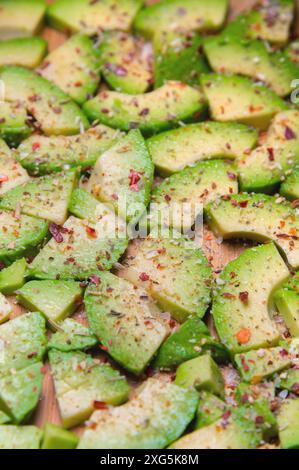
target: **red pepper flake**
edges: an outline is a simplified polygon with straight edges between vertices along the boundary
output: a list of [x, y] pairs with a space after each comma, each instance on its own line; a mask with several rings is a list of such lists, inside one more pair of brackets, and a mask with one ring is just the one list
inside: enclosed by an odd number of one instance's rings
[[9, 179], [7, 175], [0, 175], [0, 184], [4, 182], [7, 182]]
[[293, 209], [294, 208], [295, 209], [299, 207], [299, 199], [297, 199], [293, 201], [291, 205]]
[[246, 208], [248, 205], [248, 201], [247, 200], [245, 201], [241, 201], [239, 202], [239, 206], [242, 208]]
[[91, 237], [92, 238], [97, 238], [97, 233], [95, 229], [89, 226], [85, 226], [85, 228], [87, 235]]
[[118, 199], [118, 195], [114, 193], [111, 195], [111, 196], [113, 200], [117, 201]]
[[80, 81], [76, 81], [74, 84], [75, 87], [79, 87], [82, 86], [82, 82]]
[[93, 404], [94, 409], [101, 410], [107, 410], [108, 408], [108, 407], [106, 403], [102, 401], [95, 400], [94, 399]]
[[246, 356], [242, 355], [240, 357], [242, 365], [243, 368], [245, 372], [249, 371], [250, 368], [249, 367], [247, 363], [246, 362], [245, 357]]
[[246, 303], [248, 302], [249, 294], [247, 291], [244, 291], [239, 293], [239, 298], [241, 302]]
[[62, 110], [61, 109], [60, 107], [56, 106], [52, 108], [53, 112], [56, 114], [60, 114]]
[[287, 350], [285, 349], [281, 349], [279, 352], [280, 356], [283, 357], [287, 357], [289, 354]]
[[[249, 329], [245, 328], [241, 328], [236, 334], [236, 338], [239, 344], [244, 344], [248, 343], [251, 337], [251, 332]], [[241, 359], [242, 361], [242, 358]]]
[[40, 149], [40, 143], [36, 142], [35, 141], [32, 145], [32, 151], [34, 152]]
[[167, 194], [164, 196], [164, 198], [166, 202], [170, 202], [171, 200], [171, 196]]
[[28, 360], [29, 359], [33, 358], [37, 356], [37, 352], [31, 352], [33, 353], [29, 353], [27, 356]]
[[256, 424], [260, 424], [259, 425], [264, 423], [264, 418], [261, 416], [256, 416], [255, 421]]
[[293, 390], [291, 391], [297, 394], [299, 393], [299, 383], [294, 383], [291, 388]]
[[235, 295], [230, 293], [225, 292], [225, 293], [222, 294], [223, 297], [229, 299], [235, 299]]
[[245, 393], [241, 396], [241, 400], [242, 404], [244, 404], [248, 403], [249, 399], [249, 395], [246, 393]]
[[99, 286], [100, 282], [101, 282], [99, 276], [98, 276], [94, 274], [95, 275], [91, 275], [89, 278], [89, 282], [97, 286]]
[[154, 369], [153, 371], [152, 367], [148, 367], [146, 371], [147, 378], [148, 377], [152, 377], [154, 374]]
[[131, 169], [130, 172], [129, 177], [130, 187], [131, 191], [135, 191], [138, 192], [139, 190], [139, 186], [138, 184], [141, 178], [141, 177], [140, 173], [136, 172], [136, 171]]
[[62, 233], [64, 233], [67, 231], [64, 228], [54, 223], [51, 223], [49, 226], [49, 230], [53, 237], [57, 243], [62, 243], [63, 241], [63, 237]]
[[150, 278], [148, 274], [144, 272], [143, 272], [139, 275], [139, 279], [143, 282], [148, 281]]
[[231, 172], [227, 172], [227, 174], [229, 178], [229, 179], [234, 180], [236, 180], [237, 176], [236, 174]]
[[145, 108], [141, 110], [139, 114], [139, 116], [143, 117], [149, 114], [149, 110], [150, 112], [149, 108]]
[[271, 146], [271, 148], [267, 148], [268, 156], [269, 161], [274, 161], [275, 159], [274, 154], [274, 150]]
[[230, 272], [230, 278], [233, 279], [236, 277], [236, 273], [234, 272]]
[[108, 347], [107, 347], [103, 345], [99, 345], [99, 348], [103, 351], [107, 352], [109, 350]]
[[222, 416], [223, 421], [224, 420], [228, 420], [231, 415], [231, 411], [229, 410], [228, 410], [224, 412]]
[[285, 131], [285, 137], [287, 140], [291, 140], [296, 138], [296, 135], [294, 131], [288, 126], [286, 126]]

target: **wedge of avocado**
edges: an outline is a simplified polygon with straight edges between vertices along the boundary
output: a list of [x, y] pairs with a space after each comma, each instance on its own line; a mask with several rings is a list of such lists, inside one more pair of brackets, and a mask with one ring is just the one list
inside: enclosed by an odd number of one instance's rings
[[62, 421], [64, 428], [69, 428], [79, 424], [88, 418], [97, 406], [104, 408], [108, 405], [119, 405], [126, 401], [130, 390], [126, 378], [122, 376], [108, 364], [102, 364], [98, 361], [90, 356], [82, 352], [62, 352], [55, 350], [50, 350], [49, 356], [51, 371], [54, 380], [56, 396], [60, 411]]
[[15, 159], [9, 148], [6, 146], [5, 142], [0, 139], [0, 169], [1, 179], [0, 192], [0, 196], [4, 194], [7, 191], [19, 185], [28, 181], [29, 177], [26, 171]]
[[97, 345], [98, 341], [95, 335], [93, 335], [89, 328], [78, 322], [70, 318], [66, 318], [59, 326], [59, 330], [53, 334], [48, 344], [48, 348], [58, 350], [64, 352], [89, 349]]
[[283, 182], [280, 188], [280, 194], [288, 199], [292, 201], [297, 201], [299, 198], [299, 164], [292, 170], [290, 170], [290, 173]]
[[283, 449], [299, 449], [298, 429], [299, 409], [299, 401], [298, 397], [293, 399], [288, 399], [283, 401], [279, 410], [278, 417], [277, 417], [279, 429], [279, 437], [281, 445]]
[[22, 259], [17, 260], [12, 264], [6, 268], [2, 269], [0, 272], [0, 292], [6, 295], [12, 295], [15, 291], [23, 286], [25, 282], [25, 275], [27, 264], [25, 258], [20, 258]]
[[147, 144], [154, 163], [157, 170], [163, 177], [177, 172], [202, 160], [225, 158], [230, 160], [234, 160], [248, 154], [252, 148], [256, 146], [258, 138], [258, 134], [256, 130], [242, 124], [230, 123], [220, 123], [209, 121], [201, 123], [191, 124], [153, 136], [147, 140]]
[[15, 65], [27, 67], [33, 69], [37, 67], [42, 61], [47, 51], [47, 42], [43, 38], [37, 37], [31, 37], [29, 38], [21, 38], [9, 39], [0, 41], [0, 66], [7, 65]]
[[12, 311], [12, 307], [8, 301], [2, 293], [0, 295], [0, 324], [8, 320]]
[[28, 111], [35, 119], [43, 132], [47, 135], [57, 135], [62, 134], [67, 135], [76, 134], [83, 128], [90, 127], [84, 114], [78, 106], [61, 90], [55, 85], [36, 73], [23, 67], [15, 66], [3, 66], [0, 70], [0, 79], [4, 83], [5, 89], [5, 100], [9, 102], [14, 101], [19, 101], [23, 103]]
[[28, 118], [26, 110], [22, 103], [18, 101], [7, 102], [5, 101], [1, 101], [0, 112], [0, 138], [4, 139], [10, 146], [16, 146], [24, 139], [28, 137], [31, 133], [31, 129], [28, 124]]
[[196, 419], [194, 426], [195, 430], [203, 428], [217, 421], [222, 417], [225, 412], [227, 408], [227, 404], [217, 396], [207, 391], [203, 390], [200, 393], [199, 405], [197, 410]]
[[0, 425], [0, 449], [39, 449], [43, 433], [38, 427], [32, 425], [24, 426], [6, 425]]
[[193, 418], [198, 404], [198, 394], [194, 391], [187, 390], [168, 382], [151, 378], [139, 389], [138, 395], [126, 404], [120, 407], [111, 408], [106, 411], [96, 411], [91, 417], [90, 421], [92, 425], [85, 430], [78, 446], [79, 449], [124, 449], [162, 449], [179, 437]]
[[179, 122], [191, 122], [200, 118], [205, 113], [206, 105], [202, 92], [181, 82], [170, 81], [163, 86], [151, 92], [137, 95], [131, 95], [114, 91], [102, 91], [94, 98], [84, 104], [83, 109], [88, 117], [92, 121], [97, 120], [103, 124], [126, 131], [136, 128], [140, 129], [142, 133], [150, 134], [177, 127]]
[[45, 59], [38, 70], [39, 74], [55, 84], [75, 101], [79, 104], [83, 104], [88, 98], [93, 95], [97, 88], [100, 81], [99, 69], [99, 65], [97, 56], [91, 40], [88, 36], [81, 34], [76, 34], [50, 53]]
[[125, 93], [134, 94], [144, 93], [148, 90], [153, 80], [152, 61], [151, 46], [143, 40], [128, 33], [115, 31], [104, 34], [101, 41], [98, 52], [101, 65], [102, 74], [108, 84], [115, 90]]
[[277, 328], [268, 311], [273, 291], [284, 281], [289, 277], [289, 271], [274, 245], [272, 243], [248, 249], [235, 260], [228, 263], [225, 267], [218, 281], [213, 304], [212, 312], [216, 328], [222, 342], [232, 354], [241, 353], [254, 349], [265, 348], [278, 343], [280, 335]]
[[79, 441], [79, 437], [74, 433], [66, 430], [61, 427], [51, 423], [47, 422], [44, 426], [43, 431], [43, 436], [41, 448], [44, 449], [75, 449]]
[[279, 97], [275, 93], [259, 83], [255, 83], [248, 78], [236, 75], [212, 74], [201, 74], [200, 81], [209, 104], [211, 115], [214, 120], [222, 122], [235, 121], [249, 125], [261, 130], [265, 130], [276, 113], [288, 109], [288, 105]]
[[102, 272], [99, 277], [99, 285], [90, 284], [86, 290], [84, 300], [89, 324], [91, 329], [102, 344], [103, 349], [107, 351], [112, 358], [127, 370], [137, 375], [141, 374], [148, 365], [168, 334], [168, 329], [162, 320], [161, 313], [143, 289], [138, 288], [129, 282], [108, 272]]
[[46, 4], [45, 0], [1, 0], [0, 3], [1, 14], [0, 23], [0, 39], [6, 39], [10, 38], [31, 36], [36, 34], [40, 29], [42, 27], [44, 15], [46, 10]]
[[284, 320], [292, 336], [299, 337], [299, 271], [290, 281], [275, 292], [274, 296], [274, 300], [278, 309]]

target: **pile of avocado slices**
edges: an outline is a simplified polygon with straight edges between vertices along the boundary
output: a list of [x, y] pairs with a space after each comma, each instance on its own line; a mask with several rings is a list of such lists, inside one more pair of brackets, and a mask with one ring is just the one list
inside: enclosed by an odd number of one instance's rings
[[[230, 20], [228, 0], [162, 0], [154, 2], [139, 0], [54, 0], [0, 0], [0, 449], [212, 449], [299, 448], [299, 92], [299, 40], [294, 40], [295, 0], [260, 0], [255, 7]], [[35, 425], [41, 397], [46, 399], [52, 381], [61, 423], [44, 422], [42, 427]], [[43, 37], [44, 24], [63, 33], [65, 38], [54, 50]], [[225, 266], [220, 255], [227, 252], [228, 242], [236, 254]], [[234, 240], [242, 241], [242, 250], [234, 250]]]

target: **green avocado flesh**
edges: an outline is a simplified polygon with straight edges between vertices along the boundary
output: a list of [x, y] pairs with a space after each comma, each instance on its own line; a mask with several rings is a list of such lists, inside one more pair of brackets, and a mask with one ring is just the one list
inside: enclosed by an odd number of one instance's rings
[[98, 341], [95, 335], [93, 335], [89, 328], [71, 318], [66, 318], [63, 322], [59, 324], [59, 330], [53, 334], [47, 346], [51, 349], [55, 349], [64, 352], [89, 349], [97, 345]]
[[299, 337], [299, 272], [291, 278], [291, 280], [275, 292], [274, 297], [275, 302], [277, 307], [285, 322], [290, 332], [293, 337]]
[[286, 178], [282, 184], [280, 190], [280, 194], [288, 199], [292, 201], [297, 201], [299, 198], [299, 165], [292, 170], [290, 170], [290, 174]]
[[279, 411], [278, 417], [279, 435], [281, 445], [283, 449], [299, 449], [298, 429], [299, 405], [299, 401], [298, 397], [293, 399], [288, 399], [283, 402]]
[[77, 435], [58, 426], [50, 423], [46, 423], [42, 432], [44, 432], [41, 449], [74, 449], [78, 445], [79, 439]]
[[0, 23], [0, 39], [14, 38], [31, 36], [37, 33], [40, 29], [42, 25], [44, 16], [46, 9], [46, 4], [45, 0], [1, 0], [0, 3], [1, 14]]
[[7, 65], [15, 65], [22, 66], [34, 69], [41, 63], [47, 51], [47, 43], [44, 39], [37, 37], [32, 37], [28, 38], [22, 38], [8, 39], [0, 42], [0, 66]]
[[10, 146], [18, 145], [21, 140], [28, 137], [31, 133], [31, 129], [28, 124], [28, 118], [26, 110], [24, 106], [18, 101], [7, 102], [5, 101], [1, 102], [0, 111], [0, 138], [4, 139]]
[[0, 271], [0, 292], [6, 295], [10, 295], [14, 293], [18, 289], [22, 287], [25, 282], [25, 274], [27, 266], [26, 260], [23, 258], [15, 261], [14, 263]]
[[0, 187], [0, 197], [7, 191], [19, 185], [28, 181], [29, 177], [26, 171], [14, 158], [12, 153], [4, 141], [0, 139], [0, 173], [2, 177], [2, 181]]
[[7, 425], [0, 425], [0, 449], [6, 449], [10, 450], [15, 449], [39, 449], [42, 436], [42, 431], [35, 426], [30, 425], [26, 426], [21, 426]]

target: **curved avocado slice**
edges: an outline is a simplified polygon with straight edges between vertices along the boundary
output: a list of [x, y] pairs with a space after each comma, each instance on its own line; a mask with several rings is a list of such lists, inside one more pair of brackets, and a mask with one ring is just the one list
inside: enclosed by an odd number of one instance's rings
[[26, 171], [14, 158], [12, 153], [3, 141], [0, 140], [0, 172], [1, 176], [0, 195], [1, 196], [6, 192], [19, 185], [25, 183], [30, 179]]
[[8, 320], [10, 315], [12, 312], [12, 307], [8, 301], [2, 293], [0, 295], [0, 324]]
[[0, 138], [4, 139], [9, 145], [14, 146], [18, 145], [22, 140], [28, 137], [31, 133], [31, 129], [28, 125], [28, 116], [25, 108], [19, 101], [15, 101], [9, 102], [1, 101], [0, 112]]
[[64, 352], [79, 350], [89, 349], [98, 344], [96, 336], [92, 334], [89, 328], [71, 318], [66, 318], [59, 326], [59, 330], [53, 334], [48, 344], [48, 349], [55, 349]]
[[221, 200], [211, 204], [206, 210], [208, 222], [214, 232], [225, 239], [234, 238], [246, 238], [260, 241], [273, 240], [284, 254], [289, 264], [295, 268], [299, 266], [299, 243], [298, 239], [299, 227], [299, 220], [295, 210], [286, 202], [281, 202], [274, 197], [260, 194], [245, 194], [235, 195], [226, 200]]
[[44, 16], [46, 9], [46, 4], [45, 0], [1, 0], [0, 3], [1, 14], [0, 23], [0, 39], [31, 36], [36, 34], [42, 26]]
[[236, 75], [208, 74], [202, 74], [200, 81], [209, 104], [211, 114], [213, 119], [220, 122], [235, 121], [249, 125], [261, 130], [267, 129], [268, 125], [275, 114], [283, 110], [288, 109], [288, 105], [271, 90], [264, 86], [249, 79], [249, 78]]
[[131, 95], [113, 91], [102, 91], [94, 98], [84, 104], [83, 109], [90, 120], [97, 120], [103, 124], [126, 131], [135, 128], [139, 128], [142, 133], [148, 134], [163, 131], [177, 126], [180, 121], [185, 122], [193, 121], [199, 118], [206, 108], [205, 101], [201, 92], [181, 82], [170, 81], [163, 86], [151, 92], [137, 95]]
[[69, 135], [78, 133], [83, 128], [90, 127], [84, 114], [78, 106], [61, 90], [55, 85], [36, 73], [23, 67], [13, 66], [3, 66], [0, 70], [0, 78], [3, 82], [5, 87], [5, 100], [10, 102], [18, 100], [24, 104], [28, 112], [34, 117], [44, 133], [47, 135], [57, 135], [62, 134]]
[[43, 430], [43, 437], [41, 449], [72, 449], [76, 448], [79, 441], [79, 437], [74, 433], [66, 430], [59, 426], [55, 425], [51, 423], [46, 423]]
[[274, 300], [278, 309], [284, 320], [292, 336], [299, 337], [299, 272], [292, 277], [290, 281], [275, 292], [274, 296]]
[[193, 418], [198, 404], [198, 394], [194, 391], [186, 390], [171, 383], [149, 378], [141, 388], [137, 396], [121, 407], [111, 408], [106, 411], [97, 411], [92, 415], [90, 420], [93, 426], [85, 430], [78, 447], [80, 449], [103, 449], [108, 447], [112, 449], [162, 449], [179, 437]]
[[288, 278], [289, 272], [286, 266], [274, 245], [272, 243], [248, 249], [235, 260], [227, 264], [222, 273], [218, 282], [213, 304], [212, 313], [217, 331], [222, 342], [232, 354], [242, 353], [254, 349], [265, 348], [278, 343], [280, 336], [274, 321], [270, 317], [268, 309], [271, 304], [273, 291]]
[[290, 171], [289, 177], [288, 175], [285, 180], [282, 184], [280, 190], [280, 194], [288, 199], [292, 201], [297, 201], [299, 198], [299, 165], [292, 170], [290, 170]]
[[60, 411], [62, 422], [64, 427], [69, 428], [79, 424], [88, 418], [97, 406], [119, 405], [127, 400], [130, 389], [125, 377], [121, 376], [119, 372], [113, 369], [110, 365], [101, 363], [89, 355], [82, 352], [62, 352], [52, 349], [49, 353], [49, 359], [55, 387], [56, 396]]
[[41, 63], [47, 51], [47, 42], [43, 38], [37, 37], [32, 37], [28, 38], [22, 38], [8, 39], [0, 42], [0, 66], [7, 65], [15, 65], [22, 66], [34, 69]]
[[55, 84], [75, 101], [79, 104], [83, 104], [88, 98], [93, 95], [97, 88], [100, 81], [99, 69], [99, 65], [97, 56], [91, 40], [88, 36], [81, 34], [76, 34], [69, 39], [49, 54], [38, 69], [39, 74]]
[[30, 425], [26, 426], [21, 426], [7, 425], [0, 425], [0, 449], [39, 449], [43, 433], [38, 427]]

